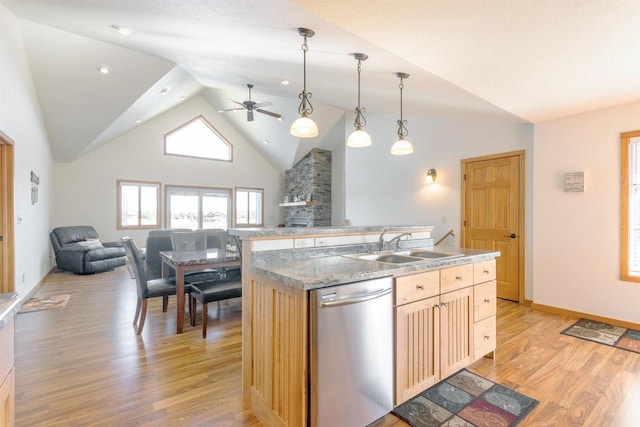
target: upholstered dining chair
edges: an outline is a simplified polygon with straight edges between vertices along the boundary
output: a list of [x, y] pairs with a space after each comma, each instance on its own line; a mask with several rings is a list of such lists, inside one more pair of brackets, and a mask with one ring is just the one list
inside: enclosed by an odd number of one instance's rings
[[191, 325], [195, 327], [195, 319], [197, 311], [197, 301], [203, 304], [202, 311], [202, 338], [206, 338], [207, 331], [208, 309], [208, 304], [211, 302], [221, 301], [233, 298], [237, 298], [242, 296], [242, 280], [232, 279], [223, 279], [223, 280], [195, 283], [191, 285], [190, 297], [190, 315]]
[[[146, 318], [147, 304], [147, 300], [150, 298], [162, 297], [163, 301], [162, 306], [162, 311], [166, 313], [168, 304], [168, 297], [176, 294], [175, 278], [162, 278], [147, 280], [143, 260], [140, 252], [134, 240], [128, 237], [123, 237], [121, 242], [125, 249], [126, 255], [134, 270], [137, 289], [137, 304], [133, 324], [136, 328], [136, 333], [140, 335], [144, 327]], [[192, 315], [191, 299], [189, 299], [189, 305], [190, 319]], [[185, 294], [191, 290], [189, 285], [185, 285]]]
[[197, 230], [199, 231], [179, 232], [172, 232], [171, 237], [173, 249], [175, 252], [198, 251], [203, 251], [207, 249], [207, 232], [204, 230]]

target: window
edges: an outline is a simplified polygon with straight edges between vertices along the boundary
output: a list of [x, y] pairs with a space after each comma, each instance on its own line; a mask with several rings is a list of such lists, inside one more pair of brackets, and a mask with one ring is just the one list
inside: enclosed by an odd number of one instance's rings
[[210, 124], [205, 120], [203, 116], [199, 116], [165, 135], [165, 154], [228, 161], [232, 161], [232, 145]]
[[256, 188], [235, 188], [236, 208], [235, 222], [237, 227], [248, 226], [263, 226], [263, 196], [264, 190]]
[[159, 228], [160, 221], [159, 220], [160, 202], [159, 193], [161, 184], [158, 182], [149, 182], [135, 181], [117, 180], [117, 211], [118, 218], [117, 229], [146, 229]]
[[230, 222], [231, 190], [222, 188], [200, 188], [188, 187], [166, 186], [167, 198], [167, 228], [213, 229], [228, 229]]
[[640, 282], [640, 131], [623, 133], [621, 137], [621, 280]]

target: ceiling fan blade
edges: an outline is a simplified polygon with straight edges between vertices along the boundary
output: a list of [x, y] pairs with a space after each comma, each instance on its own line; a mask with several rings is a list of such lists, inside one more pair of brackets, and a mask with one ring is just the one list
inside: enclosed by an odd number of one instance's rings
[[279, 114], [264, 110], [260, 109], [256, 109], [256, 111], [262, 113], [276, 118], [280, 120], [282, 119], [282, 116]]
[[271, 102], [267, 101], [259, 103], [258, 103], [254, 105], [254, 108], [258, 108], [272, 106], [273, 104]]
[[230, 100], [233, 102], [243, 107], [243, 108], [247, 108], [246, 107], [244, 103], [233, 100]]
[[219, 110], [217, 111], [220, 113], [224, 112], [237, 111], [241, 111], [245, 109], [246, 108], [231, 108], [233, 109]]
[[254, 119], [254, 117], [253, 110], [247, 110], [247, 120], [249, 121], [253, 121]]

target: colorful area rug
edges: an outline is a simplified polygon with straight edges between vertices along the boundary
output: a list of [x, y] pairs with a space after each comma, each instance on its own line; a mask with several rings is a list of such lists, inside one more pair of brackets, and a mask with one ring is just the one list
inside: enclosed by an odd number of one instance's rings
[[414, 427], [448, 426], [453, 427], [516, 426], [538, 405], [538, 401], [463, 369], [445, 380], [431, 387], [417, 396], [395, 408], [393, 413]]
[[561, 332], [563, 334], [607, 345], [623, 349], [637, 353], [640, 353], [640, 331], [616, 326], [596, 321], [583, 318], [570, 327]]
[[18, 313], [25, 313], [39, 311], [43, 310], [60, 309], [64, 308], [69, 300], [70, 296], [69, 294], [60, 295], [39, 297], [29, 298], [24, 304]]

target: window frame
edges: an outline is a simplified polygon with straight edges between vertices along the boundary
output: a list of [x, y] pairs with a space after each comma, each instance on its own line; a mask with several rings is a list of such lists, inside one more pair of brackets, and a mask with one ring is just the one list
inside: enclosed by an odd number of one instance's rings
[[165, 215], [165, 228], [170, 229], [171, 218], [170, 215], [171, 203], [170, 196], [173, 189], [180, 189], [184, 191], [195, 190], [199, 198], [198, 203], [199, 214], [198, 227], [197, 229], [202, 229], [203, 222], [202, 203], [202, 193], [207, 191], [212, 192], [226, 192], [228, 197], [227, 204], [227, 229], [232, 228], [233, 220], [231, 217], [233, 214], [233, 199], [234, 193], [232, 188], [222, 187], [207, 187], [199, 186], [177, 185], [171, 185], [167, 184], [164, 191], [165, 197], [165, 207], [164, 211]]
[[[194, 118], [186, 122], [174, 129], [164, 134], [163, 141], [163, 155], [170, 156], [182, 157], [229, 163], [233, 163], [234, 153], [234, 148], [232, 143], [220, 132], [202, 115], [199, 115]], [[167, 137], [175, 133], [196, 121], [197, 120], [201, 120], [221, 141], [229, 147], [229, 159], [222, 159], [198, 156], [194, 155], [176, 154], [167, 152]]]
[[[243, 228], [264, 227], [264, 199], [265, 193], [264, 188], [252, 187], [234, 187], [234, 207], [233, 218], [234, 226], [238, 228]], [[261, 193], [260, 219], [260, 223], [252, 223], [248, 222], [245, 224], [243, 223], [241, 224], [237, 222], [238, 208], [238, 199], [239, 201], [238, 192], [241, 191], [245, 191], [250, 193], [252, 192], [257, 193], [257, 192]], [[249, 218], [249, 215], [246, 216]]]
[[[133, 180], [125, 179], [116, 179], [116, 230], [138, 230], [155, 229], [159, 228], [162, 221], [161, 198], [162, 183], [154, 181]], [[138, 186], [138, 225], [123, 225], [122, 222], [122, 187], [124, 184], [132, 186]], [[156, 187], [156, 224], [141, 224], [141, 199], [140, 187]]]
[[640, 130], [636, 131], [621, 133], [621, 163], [620, 167], [621, 173], [621, 233], [620, 264], [621, 270], [620, 275], [620, 279], [624, 281], [636, 282], [640, 282], [640, 275], [636, 276], [631, 274], [629, 268], [630, 263], [629, 244], [630, 238], [629, 221], [631, 205], [629, 194], [629, 178], [631, 170], [629, 162], [629, 147], [633, 138], [640, 137]]

